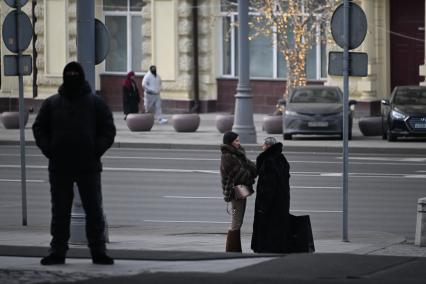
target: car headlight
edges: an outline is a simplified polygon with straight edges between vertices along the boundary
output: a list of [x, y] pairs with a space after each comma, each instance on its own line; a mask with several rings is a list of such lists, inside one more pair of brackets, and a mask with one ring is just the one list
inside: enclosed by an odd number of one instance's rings
[[298, 113], [294, 111], [292, 111], [286, 110], [285, 113], [285, 115], [298, 115]]
[[406, 117], [406, 115], [401, 112], [400, 112], [396, 110], [392, 110], [391, 112], [391, 116], [396, 119], [401, 120], [405, 119]]

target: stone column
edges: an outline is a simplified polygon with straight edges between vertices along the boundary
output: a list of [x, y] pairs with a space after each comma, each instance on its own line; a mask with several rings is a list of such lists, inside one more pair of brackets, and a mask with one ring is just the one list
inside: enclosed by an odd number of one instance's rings
[[361, 96], [358, 100], [358, 103], [355, 107], [355, 113], [357, 117], [365, 116], [380, 115], [380, 102], [378, 98], [378, 91], [379, 87], [378, 80], [378, 54], [380, 54], [379, 49], [381, 47], [376, 44], [378, 35], [376, 25], [379, 21], [377, 14], [377, 5], [380, 5], [375, 1], [370, 1], [362, 0], [361, 6], [365, 13], [367, 18], [368, 26], [367, 34], [362, 46], [362, 51], [368, 53], [368, 76], [361, 79], [357, 82], [357, 88]]

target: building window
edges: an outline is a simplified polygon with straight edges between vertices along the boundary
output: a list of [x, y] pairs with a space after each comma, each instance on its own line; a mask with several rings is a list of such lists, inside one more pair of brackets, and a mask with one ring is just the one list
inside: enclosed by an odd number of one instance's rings
[[[287, 68], [286, 63], [282, 54], [277, 48], [276, 43], [277, 34], [272, 32], [267, 35], [262, 35], [250, 36], [250, 76], [254, 78], [262, 78], [285, 79], [287, 76]], [[222, 76], [227, 77], [233, 77], [238, 76], [237, 68], [238, 64], [238, 50], [237, 9], [237, 1], [227, 0], [221, 0], [222, 26]], [[327, 75], [326, 71], [327, 61], [326, 51], [327, 47], [322, 39], [325, 32], [325, 25], [317, 28], [317, 41], [306, 54], [306, 74], [308, 79], [313, 80], [323, 80]], [[250, 27], [249, 35], [255, 34], [254, 28]], [[249, 20], [252, 24], [255, 21], [250, 21], [253, 15], [251, 15]]]
[[122, 72], [126, 73], [130, 70], [137, 72], [142, 72], [142, 58], [143, 54], [142, 45], [142, 12], [143, 0], [103, 0], [103, 8], [105, 19], [105, 23], [110, 33], [110, 50], [106, 60], [106, 65], [105, 70], [108, 72]]

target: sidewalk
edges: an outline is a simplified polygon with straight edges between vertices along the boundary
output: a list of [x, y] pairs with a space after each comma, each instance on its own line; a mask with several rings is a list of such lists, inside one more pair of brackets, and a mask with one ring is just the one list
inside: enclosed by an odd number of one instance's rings
[[[39, 265], [40, 257], [46, 254], [50, 239], [48, 227], [35, 227], [11, 226], [0, 228], [0, 283], [57, 283], [61, 282], [86, 283], [266, 283], [350, 283], [423, 283], [426, 278], [426, 247], [419, 247], [399, 236], [382, 232], [349, 232], [350, 242], [342, 242], [340, 232], [317, 232], [315, 237], [316, 254], [266, 255], [252, 254], [250, 248], [250, 235], [242, 234], [244, 254], [224, 253], [225, 233], [214, 234], [201, 232], [176, 234], [167, 233], [152, 235], [142, 232], [138, 227], [109, 227], [110, 242], [108, 246], [112, 256], [116, 258], [116, 265], [109, 267], [92, 265], [86, 247], [79, 245], [73, 245], [68, 255], [67, 265], [47, 267]], [[174, 130], [170, 122], [165, 125], [155, 124], [150, 132], [130, 132], [121, 113], [114, 113], [117, 135], [114, 147], [184, 148], [217, 149], [222, 140], [222, 135], [215, 127], [215, 113], [201, 114], [201, 125], [195, 133], [179, 133]], [[349, 153], [393, 153], [397, 154], [426, 153], [425, 141], [412, 140], [390, 143], [378, 137], [365, 137], [360, 133], [357, 121], [354, 121], [353, 140], [349, 142]], [[328, 138], [314, 139], [307, 137], [297, 137], [293, 140], [283, 142], [286, 151], [329, 152], [341, 152], [342, 141]], [[243, 145], [249, 150], [259, 151], [260, 145], [264, 137], [273, 136], [282, 142], [282, 135], [271, 135], [261, 130], [263, 114], [254, 114], [254, 120], [258, 145]], [[0, 144], [19, 145], [19, 130], [6, 130], [0, 124]], [[36, 115], [32, 114], [25, 130], [26, 142], [31, 145], [35, 143], [30, 128]]]
[[[217, 149], [222, 140], [223, 135], [216, 128], [215, 120], [217, 113], [206, 113], [200, 114], [201, 121], [197, 132], [180, 133], [175, 131], [170, 120], [171, 115], [165, 115], [169, 120], [168, 124], [161, 125], [156, 122], [151, 130], [146, 132], [131, 132], [127, 126], [122, 113], [114, 112], [114, 119], [117, 131], [114, 147], [134, 147], [157, 148], [176, 148]], [[285, 140], [284, 142], [281, 134], [269, 134], [262, 130], [262, 127], [264, 114], [254, 114], [254, 125], [256, 130], [257, 144], [250, 145], [244, 144], [246, 150], [254, 150], [258, 151], [262, 142], [265, 137], [271, 136], [275, 137], [284, 144], [284, 151], [338, 152], [342, 152], [342, 141], [333, 137], [323, 137], [297, 136], [292, 140]], [[426, 140], [414, 139], [404, 139], [403, 141], [391, 142], [383, 141], [380, 136], [367, 137], [363, 136], [360, 131], [358, 125], [358, 121], [354, 119], [353, 130], [353, 140], [349, 141], [349, 153], [391, 153], [400, 154], [419, 153], [426, 154]], [[9, 144], [16, 145], [20, 142], [19, 130], [15, 129], [6, 129], [0, 123], [0, 145]], [[36, 114], [31, 114], [25, 129], [25, 137], [27, 144], [34, 145], [34, 140], [31, 129]]]
[[48, 228], [38, 227], [24, 227], [14, 226], [0, 229], [0, 283], [139, 283], [351, 283], [355, 280], [359, 283], [423, 283], [426, 276], [426, 248], [417, 247], [398, 236], [379, 232], [361, 232], [349, 234], [350, 242], [342, 242], [338, 232], [324, 232], [315, 236], [316, 254], [275, 255], [269, 254], [252, 254], [249, 249], [250, 235], [242, 234], [244, 254], [224, 253], [225, 234], [169, 234], [151, 235], [143, 233], [136, 227], [117, 227], [109, 228], [110, 243], [108, 245], [110, 255], [116, 259], [115, 266], [101, 266], [91, 264], [87, 247], [83, 245], [71, 245], [66, 265], [50, 266], [41, 266], [38, 260], [47, 253], [49, 239]]

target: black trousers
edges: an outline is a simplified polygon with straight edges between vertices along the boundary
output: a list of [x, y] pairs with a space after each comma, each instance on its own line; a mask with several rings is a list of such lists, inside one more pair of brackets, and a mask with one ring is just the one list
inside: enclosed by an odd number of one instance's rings
[[51, 252], [65, 255], [68, 248], [68, 241], [70, 237], [70, 228], [71, 212], [74, 195], [73, 184], [76, 183], [78, 188], [84, 210], [86, 214], [86, 234], [88, 241], [88, 245], [92, 253], [98, 253], [105, 252], [105, 223], [102, 204], [101, 179], [101, 172], [77, 173], [70, 174], [64, 173], [49, 172], [49, 177], [51, 189], [51, 210], [52, 214], [51, 225], [51, 233], [52, 237], [51, 246]]

